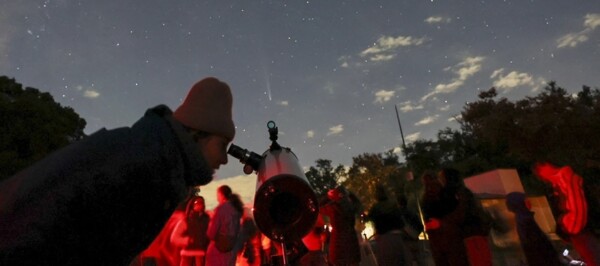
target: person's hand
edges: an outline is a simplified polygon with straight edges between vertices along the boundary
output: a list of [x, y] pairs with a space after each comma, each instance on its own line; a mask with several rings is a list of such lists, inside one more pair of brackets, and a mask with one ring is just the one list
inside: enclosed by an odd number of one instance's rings
[[435, 230], [440, 228], [441, 227], [441, 223], [439, 219], [433, 218], [430, 219], [426, 221], [425, 226], [426, 230]]

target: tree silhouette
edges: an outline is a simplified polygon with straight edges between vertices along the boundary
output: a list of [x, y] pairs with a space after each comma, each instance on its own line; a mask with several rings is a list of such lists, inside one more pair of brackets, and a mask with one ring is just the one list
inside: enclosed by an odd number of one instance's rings
[[461, 125], [464, 133], [473, 135], [477, 142], [486, 144], [497, 153], [502, 152], [511, 159], [511, 164], [517, 160], [523, 164], [530, 165], [537, 161], [547, 161], [560, 165], [569, 165], [580, 172], [591, 164], [600, 161], [600, 138], [596, 137], [600, 129], [600, 92], [584, 86], [582, 91], [575, 96], [569, 94], [554, 82], [550, 82], [539, 95], [523, 99], [513, 103], [504, 98], [496, 101], [489, 97], [480, 96], [481, 100], [466, 106], [462, 113]]
[[390, 197], [394, 198], [400, 194], [404, 193], [404, 187], [406, 183], [406, 171], [399, 162], [399, 157], [390, 150], [384, 154], [378, 153], [365, 153], [353, 158], [353, 163], [348, 171], [346, 180], [342, 183], [348, 190], [353, 192], [360, 200], [365, 209], [369, 209], [375, 202], [375, 191], [377, 183], [385, 186], [391, 194]]
[[[526, 191], [530, 194], [544, 195], [548, 193], [549, 187], [532, 174], [532, 166], [537, 162], [548, 162], [560, 166], [569, 165], [584, 179], [587, 199], [590, 203], [591, 221], [600, 220], [600, 191], [600, 123], [600, 90], [585, 86], [575, 94], [570, 94], [554, 82], [549, 82], [538, 95], [514, 101], [503, 98], [499, 98], [495, 88], [479, 93], [479, 100], [466, 104], [458, 117], [459, 131], [448, 128], [438, 131], [437, 140], [420, 140], [407, 144], [403, 151], [406, 159], [406, 165], [397, 163], [397, 157], [385, 157], [381, 154], [363, 154], [353, 158], [353, 162], [344, 184], [359, 197], [368, 208], [373, 201], [375, 184], [383, 184], [396, 194], [405, 192], [417, 193], [420, 188], [419, 182], [406, 182], [403, 178], [408, 170], [407, 164], [417, 181], [424, 171], [450, 167], [458, 169], [465, 177], [500, 168], [513, 168], [517, 170]], [[600, 225], [589, 225], [595, 228], [600, 228]]]
[[339, 165], [334, 169], [331, 164], [331, 160], [321, 159], [315, 160], [316, 167], [311, 166], [305, 174], [309, 182], [313, 188], [318, 198], [319, 197], [324, 196], [327, 192], [329, 190], [338, 186], [340, 180], [344, 177], [345, 173], [343, 166]]
[[64, 107], [54, 101], [53, 97], [48, 93], [41, 92], [37, 89], [28, 87], [24, 89], [22, 85], [5, 76], [0, 76], [0, 125], [0, 180], [6, 179], [22, 169], [41, 159], [50, 153], [64, 146], [85, 136], [83, 130], [86, 123], [71, 107]]

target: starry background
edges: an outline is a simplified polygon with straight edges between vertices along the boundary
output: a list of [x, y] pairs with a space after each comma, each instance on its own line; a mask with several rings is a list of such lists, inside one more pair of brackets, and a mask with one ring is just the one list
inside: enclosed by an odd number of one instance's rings
[[[238, 133], [233, 143], [261, 154], [269, 147], [266, 122], [273, 119], [279, 127], [279, 144], [292, 148], [303, 167], [310, 167], [319, 158], [332, 160], [333, 164], [351, 165], [351, 158], [363, 153], [381, 153], [394, 148], [398, 153], [401, 140], [394, 106], [398, 108], [406, 141], [435, 138], [438, 131], [446, 127], [458, 128], [456, 119], [466, 102], [477, 100], [478, 92], [496, 86], [501, 96], [513, 100], [538, 94], [547, 82], [553, 80], [571, 92], [579, 91], [583, 85], [598, 87], [600, 83], [600, 2], [591, 0], [474, 1], [266, 1], [133, 0], [129, 1], [0, 0], [0, 74], [14, 78], [23, 85], [49, 92], [63, 105], [71, 107], [88, 122], [85, 132], [90, 134], [104, 127], [108, 129], [132, 125], [150, 107], [163, 103], [174, 109], [181, 103], [191, 85], [203, 77], [214, 76], [228, 83], [234, 94], [234, 119]], [[216, 185], [227, 183], [247, 201], [251, 201], [256, 178], [243, 176], [242, 165], [230, 156], [230, 163], [218, 170], [214, 181], [206, 189], [209, 201]]]

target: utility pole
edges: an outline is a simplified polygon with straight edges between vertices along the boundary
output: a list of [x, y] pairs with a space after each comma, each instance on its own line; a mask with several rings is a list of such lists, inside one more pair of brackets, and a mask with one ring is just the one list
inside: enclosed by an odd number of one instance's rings
[[[401, 124], [397, 107], [395, 104], [395, 108], [398, 124], [401, 136], [402, 143], [402, 147], [403, 151], [404, 151], [406, 147], [405, 142], [405, 141]], [[406, 158], [405, 159], [406, 161]]]
[[[399, 114], [397, 106], [395, 104], [395, 108], [397, 119], [398, 124], [401, 136], [402, 144], [402, 152], [405, 153], [406, 146], [402, 128], [399, 116]], [[416, 191], [413, 191], [417, 205], [417, 207], [419, 214], [420, 219], [424, 229], [425, 229], [425, 223], [424, 217], [421, 206], [420, 205], [420, 200]], [[405, 161], [409, 169], [406, 179], [412, 183], [414, 183], [414, 177], [412, 171], [412, 169], [406, 157], [405, 156]], [[423, 235], [425, 240], [428, 240], [428, 236], [426, 232], [426, 230], [423, 230]]]
[[[405, 153], [406, 147], [405, 140], [401, 124], [399, 116], [399, 114], [397, 106], [395, 104], [395, 108], [397, 120], [400, 132], [402, 143], [401, 149], [402, 147], [402, 152]], [[409, 171], [408, 175], [407, 180], [411, 181], [414, 179], [412, 174], [412, 170], [410, 166], [408, 167]], [[410, 164], [405, 156], [405, 161], [408, 166]]]

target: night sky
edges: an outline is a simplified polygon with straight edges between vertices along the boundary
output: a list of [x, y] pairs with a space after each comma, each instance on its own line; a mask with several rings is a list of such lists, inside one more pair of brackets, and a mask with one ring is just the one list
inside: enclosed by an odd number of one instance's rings
[[[215, 76], [232, 86], [234, 100], [234, 119], [238, 133], [233, 143], [261, 154], [269, 147], [266, 122], [273, 119], [280, 129], [279, 144], [292, 148], [303, 167], [310, 167], [319, 158], [332, 160], [333, 164], [350, 165], [352, 157], [365, 153], [382, 153], [400, 146], [401, 140], [394, 105], [398, 107], [406, 141], [435, 138], [438, 131], [447, 127], [458, 128], [456, 119], [466, 102], [477, 100], [479, 91], [497, 87], [499, 96], [514, 100], [537, 95], [547, 82], [553, 80], [570, 92], [578, 92], [584, 84], [594, 88], [600, 86], [600, 5], [598, 1], [559, 0], [535, 1], [215, 1], [181, 0], [174, 1], [140, 0], [126, 1], [0, 0], [0, 74], [15, 78], [19, 83], [51, 93], [61, 105], [70, 106], [88, 122], [85, 132], [90, 134], [104, 127], [109, 129], [132, 125], [149, 108], [163, 103], [175, 110], [191, 86], [202, 77]], [[229, 184], [249, 201], [255, 182], [252, 177], [234, 177], [242, 174], [242, 165], [230, 156], [230, 163], [218, 170], [216, 180]]]

